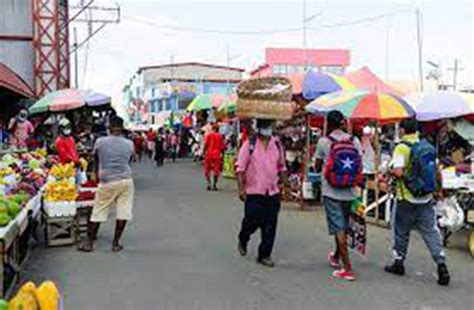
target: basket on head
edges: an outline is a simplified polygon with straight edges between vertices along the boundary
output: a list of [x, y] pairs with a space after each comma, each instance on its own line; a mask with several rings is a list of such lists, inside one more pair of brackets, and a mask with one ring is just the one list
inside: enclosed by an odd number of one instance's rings
[[288, 79], [279, 77], [265, 77], [247, 80], [240, 83], [237, 87], [237, 93], [238, 97], [237, 104], [237, 116], [241, 118], [254, 118], [263, 119], [286, 120], [291, 119], [294, 111], [294, 106], [291, 101], [292, 95], [291, 84]]

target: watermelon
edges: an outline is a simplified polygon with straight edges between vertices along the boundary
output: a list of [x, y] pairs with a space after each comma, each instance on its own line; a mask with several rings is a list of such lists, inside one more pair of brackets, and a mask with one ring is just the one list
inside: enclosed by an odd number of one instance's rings
[[9, 204], [8, 199], [7, 201], [4, 197], [0, 197], [0, 214], [7, 214], [8, 212], [8, 208]]
[[0, 299], [0, 310], [7, 310], [8, 308], [8, 302], [6, 300], [2, 299]]
[[0, 227], [4, 227], [8, 225], [11, 219], [9, 215], [6, 213], [1, 213], [0, 216]]
[[8, 207], [8, 214], [13, 218], [14, 218], [20, 213], [21, 209], [20, 205], [14, 201], [10, 201]]

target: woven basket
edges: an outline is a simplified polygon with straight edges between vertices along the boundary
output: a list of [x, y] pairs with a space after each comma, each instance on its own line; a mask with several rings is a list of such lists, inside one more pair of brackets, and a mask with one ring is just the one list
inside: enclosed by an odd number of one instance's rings
[[292, 94], [290, 81], [284, 78], [274, 77], [260, 78], [248, 80], [241, 83], [237, 86], [237, 92], [238, 96], [236, 113], [239, 118], [254, 118], [263, 119], [286, 120], [291, 119], [294, 111], [294, 105], [291, 101]]

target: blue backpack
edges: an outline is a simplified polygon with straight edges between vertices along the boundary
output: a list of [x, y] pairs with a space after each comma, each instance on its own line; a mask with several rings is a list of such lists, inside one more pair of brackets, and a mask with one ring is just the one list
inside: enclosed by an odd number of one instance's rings
[[403, 180], [405, 184], [415, 198], [424, 197], [435, 192], [437, 188], [437, 176], [436, 151], [435, 147], [426, 140], [424, 139], [417, 143], [401, 142], [409, 147], [410, 147], [410, 161], [405, 172]]

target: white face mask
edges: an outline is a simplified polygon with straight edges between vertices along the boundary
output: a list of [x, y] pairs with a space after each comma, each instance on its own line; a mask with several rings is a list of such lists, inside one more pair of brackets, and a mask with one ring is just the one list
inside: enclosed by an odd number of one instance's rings
[[71, 129], [64, 129], [63, 132], [64, 135], [69, 136], [71, 133]]
[[259, 128], [259, 133], [263, 136], [268, 137], [272, 136], [273, 131], [272, 128], [261, 128], [260, 130]]

